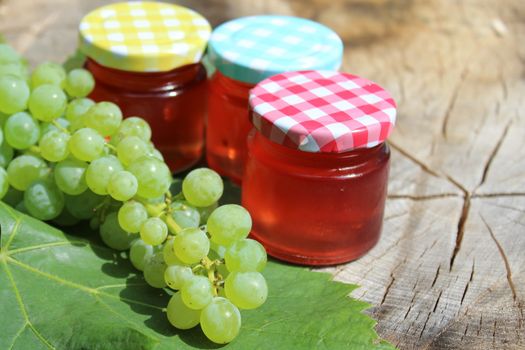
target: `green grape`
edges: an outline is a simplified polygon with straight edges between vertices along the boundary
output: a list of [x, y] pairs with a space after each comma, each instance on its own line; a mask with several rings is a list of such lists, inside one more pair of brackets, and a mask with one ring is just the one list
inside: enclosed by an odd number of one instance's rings
[[66, 119], [70, 122], [71, 126], [70, 127], [71, 131], [75, 131], [82, 128], [86, 126], [83, 118], [87, 111], [96, 103], [92, 100], [87, 98], [79, 98], [72, 100], [68, 105], [65, 114]]
[[10, 63], [17, 62], [23, 59], [21, 57], [10, 45], [4, 43], [0, 43], [0, 64]]
[[191, 206], [185, 201], [176, 201], [171, 204], [171, 215], [177, 224], [182, 228], [195, 227], [199, 227], [200, 222], [200, 218], [199, 211], [195, 208]]
[[95, 84], [94, 78], [90, 72], [81, 68], [77, 68], [79, 69], [74, 69], [69, 72], [65, 81], [64, 87], [69, 96], [76, 97], [84, 97], [90, 94], [94, 88]]
[[49, 84], [45, 84], [39, 86], [31, 92], [28, 105], [29, 105], [29, 109], [34, 118], [46, 122], [50, 122], [64, 114], [67, 106], [67, 97], [60, 87]]
[[140, 236], [142, 240], [148, 244], [155, 246], [162, 244], [165, 240], [168, 234], [168, 230], [167, 226], [164, 221], [159, 218], [155, 217], [151, 217], [146, 220], [142, 225], [140, 231]]
[[117, 154], [120, 161], [126, 166], [130, 164], [134, 161], [138, 159], [148, 155], [149, 151], [147, 144], [138, 137], [136, 136], [127, 136], [121, 140], [117, 147]]
[[107, 188], [109, 195], [113, 198], [120, 201], [126, 201], [132, 198], [136, 193], [138, 188], [138, 184], [137, 180], [134, 175], [127, 171], [120, 171], [112, 174], [109, 182]]
[[250, 239], [244, 239], [236, 242], [228, 248], [224, 257], [226, 265], [229, 271], [234, 272], [262, 271], [266, 265], [267, 259], [267, 255], [263, 246], [257, 241]]
[[7, 142], [3, 142], [0, 146], [0, 166], [5, 168], [13, 158], [14, 152], [12, 147], [7, 144]]
[[118, 212], [118, 218], [120, 226], [126, 231], [132, 233], [138, 233], [141, 227], [148, 217], [147, 209], [140, 203], [136, 201], [128, 201], [122, 205]]
[[63, 84], [66, 78], [66, 73], [64, 68], [59, 64], [51, 62], [44, 62], [36, 67], [31, 76], [31, 84], [33, 89], [35, 89], [39, 86], [46, 84], [56, 85], [57, 86], [62, 87]]
[[152, 157], [144, 157], [135, 161], [129, 165], [128, 170], [137, 178], [138, 184], [138, 195], [145, 198], [155, 198], [160, 196], [167, 192], [170, 186], [172, 177], [169, 169], [166, 164]]
[[90, 163], [86, 172], [86, 182], [89, 188], [95, 193], [100, 195], [104, 195], [108, 194], [107, 188], [110, 181], [112, 175], [123, 170], [122, 165], [116, 157], [112, 155], [108, 155], [94, 160]]
[[0, 76], [7, 75], [15, 76], [16, 77], [21, 79], [25, 81], [27, 81], [29, 73], [28, 68], [26, 63], [19, 61], [21, 62], [0, 63]]
[[92, 161], [97, 158], [101, 155], [104, 149], [105, 142], [103, 137], [95, 130], [90, 128], [83, 128], [76, 131], [71, 137], [69, 143], [69, 149], [72, 154], [77, 158], [84, 161]]
[[186, 228], [179, 233], [174, 239], [174, 251], [177, 257], [185, 264], [192, 264], [197, 263], [208, 254], [210, 247], [210, 241], [204, 232], [198, 228]]
[[192, 171], [183, 179], [182, 189], [184, 196], [189, 203], [198, 207], [204, 207], [209, 206], [218, 201], [221, 196], [222, 196], [224, 187], [223, 182], [219, 175], [213, 170], [206, 168], [200, 168]]
[[27, 189], [24, 194], [24, 204], [28, 212], [34, 217], [41, 220], [50, 220], [59, 216], [63, 209], [65, 204], [64, 195], [52, 181], [46, 180], [36, 180]]
[[196, 207], [196, 208], [198, 211], [200, 216], [200, 220], [199, 225], [204, 225], [206, 224], [208, 219], [211, 214], [218, 206], [218, 202], [216, 202], [211, 205], [206, 207]]
[[144, 271], [145, 261], [153, 256], [154, 252], [154, 247], [145, 243], [142, 239], [136, 239], [132, 244], [130, 250], [129, 257], [130, 255], [130, 260], [132, 264], [138, 271]]
[[101, 204], [106, 197], [95, 194], [89, 190], [85, 190], [85, 191], [78, 195], [70, 196], [72, 195], [65, 195], [65, 205], [67, 210], [74, 216], [79, 219], [84, 220], [91, 219], [95, 214], [95, 208]]
[[85, 178], [85, 174], [88, 167], [88, 163], [73, 158], [69, 158], [59, 162], [55, 165], [54, 172], [54, 178], [56, 183], [60, 190], [69, 195], [78, 195], [86, 191], [88, 187]]
[[165, 281], [170, 288], [176, 290], [180, 290], [186, 282], [192, 278], [193, 274], [192, 270], [189, 266], [175, 265], [169, 265], [166, 269], [164, 277], [165, 277]]
[[10, 186], [8, 186], [8, 188], [7, 192], [3, 198], [2, 197], [2, 201], [11, 206], [14, 207], [23, 200], [23, 192], [18, 190]]
[[18, 211], [27, 215], [30, 215], [26, 208], [25, 207], [23, 199], [22, 201], [17, 204], [14, 208]]
[[9, 164], [7, 170], [9, 184], [18, 190], [25, 191], [33, 181], [46, 177], [49, 173], [49, 169], [44, 160], [34, 155], [28, 154], [24, 154], [13, 159]]
[[227, 298], [238, 307], [242, 309], [254, 309], [262, 305], [266, 300], [268, 292], [266, 281], [263, 276], [263, 275], [258, 272], [231, 272], [226, 279], [224, 287]]
[[0, 76], [0, 112], [8, 114], [13, 114], [25, 110], [27, 106], [30, 96], [30, 90], [25, 80], [15, 76], [8, 74], [6, 75]]
[[[40, 124], [40, 135], [41, 137], [47, 133], [51, 131], [64, 131], [64, 129], [69, 129], [70, 125], [69, 121], [63, 118], [57, 118], [55, 121], [51, 122], [44, 122]], [[62, 128], [58, 128], [54, 123], [54, 122], [58, 123], [61, 127]]]
[[114, 134], [118, 129], [122, 120], [122, 113], [119, 107], [115, 104], [111, 102], [100, 102], [92, 106], [84, 116], [84, 121], [87, 126], [98, 131], [101, 135], [106, 136], [110, 136]]
[[144, 277], [147, 283], [151, 286], [155, 288], [162, 288], [167, 287], [164, 278], [164, 272], [167, 267], [164, 261], [162, 252], [157, 252], [145, 260], [144, 269]]
[[0, 112], [0, 125], [2, 128], [9, 117], [10, 115]]
[[19, 112], [18, 113], [11, 115], [7, 120], [4, 126], [5, 139], [10, 146], [16, 149], [25, 149], [35, 144], [38, 140], [40, 133], [38, 122], [33, 119], [27, 112]]
[[100, 227], [100, 235], [104, 243], [109, 247], [116, 250], [126, 250], [130, 248], [132, 242], [137, 236], [128, 233], [121, 228], [118, 222], [117, 213], [113, 212], [107, 215], [104, 220]]
[[211, 236], [211, 240], [220, 245], [228, 246], [232, 244], [236, 241], [247, 237], [251, 229], [252, 221], [248, 211], [241, 206], [234, 204], [228, 204], [219, 207], [213, 211], [208, 220], [207, 225], [207, 229]]
[[3, 199], [6, 195], [9, 189], [9, 185], [8, 178], [6, 170], [2, 167], [0, 167], [0, 199]]
[[171, 298], [168, 304], [167, 309], [167, 316], [170, 323], [176, 328], [186, 330], [194, 327], [199, 324], [200, 315], [200, 311], [191, 309], [187, 307], [184, 304], [182, 300], [181, 293], [177, 291]]
[[141, 139], [146, 142], [151, 139], [151, 129], [148, 123], [143, 119], [139, 117], [128, 117], [122, 121], [121, 125], [119, 128], [117, 135], [122, 138], [129, 136], [135, 136]]
[[161, 152], [156, 149], [153, 149], [148, 155], [161, 161], [164, 161], [164, 157], [162, 156]]
[[183, 265], [182, 261], [179, 260], [175, 254], [173, 247], [173, 237], [169, 236], [165, 242], [163, 246], [163, 254], [165, 263], [169, 266], [172, 265]]
[[66, 159], [69, 154], [68, 144], [70, 135], [62, 131], [58, 130], [51, 130], [42, 136], [39, 142], [40, 151], [43, 158], [51, 162], [58, 162]]
[[200, 321], [201, 327], [206, 337], [215, 343], [222, 344], [229, 343], [238, 335], [241, 325], [241, 316], [238, 308], [228, 300], [222, 297], [215, 297], [201, 312]]
[[57, 224], [57, 225], [66, 227], [76, 225], [80, 220], [72, 215], [67, 209], [63, 209], [59, 216], [54, 219], [53, 218], [53, 223]]
[[220, 245], [219, 245], [212, 241], [210, 241], [210, 249], [218, 256], [216, 257], [223, 260], [227, 250], [227, 247]]
[[203, 276], [195, 275], [187, 281], [186, 281], [180, 290], [183, 302], [189, 308], [194, 310], [198, 310], [202, 309], [211, 302], [212, 298], [212, 286], [208, 278]]

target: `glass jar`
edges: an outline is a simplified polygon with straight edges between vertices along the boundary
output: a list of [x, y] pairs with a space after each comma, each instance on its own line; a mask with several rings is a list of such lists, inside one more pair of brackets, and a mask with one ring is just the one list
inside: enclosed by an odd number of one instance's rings
[[249, 155], [242, 185], [242, 205], [251, 212], [253, 220], [252, 237], [260, 241], [272, 256], [289, 262], [308, 265], [330, 265], [346, 262], [360, 257], [375, 245], [380, 236], [387, 189], [390, 152], [385, 142], [395, 123], [395, 102], [385, 90], [367, 80], [343, 73], [310, 71], [285, 73], [260, 82], [250, 95], [254, 128], [248, 140]]
[[318, 23], [305, 19], [286, 16], [252, 16], [229, 21], [214, 30], [209, 42], [208, 54], [211, 62], [217, 70], [209, 82], [210, 86], [206, 150], [208, 165], [222, 175], [230, 177], [234, 182], [241, 182], [247, 154], [246, 139], [251, 126], [249, 119], [248, 98], [249, 90], [262, 80], [270, 76], [287, 71], [306, 69], [319, 69], [338, 70], [341, 64], [343, 49], [342, 41], [332, 30]]
[[96, 82], [95, 88], [89, 97], [96, 101], [110, 101], [119, 105], [125, 117], [139, 116], [147, 120], [152, 129], [152, 140], [163, 155], [166, 162], [172, 171], [180, 171], [189, 168], [201, 158], [204, 145], [204, 127], [206, 111], [207, 93], [206, 71], [200, 60], [206, 46], [211, 30], [209, 23], [201, 16], [190, 9], [170, 4], [151, 2], [129, 2], [109, 5], [97, 9], [85, 16], [80, 25], [80, 49], [88, 57], [85, 67], [92, 72]]

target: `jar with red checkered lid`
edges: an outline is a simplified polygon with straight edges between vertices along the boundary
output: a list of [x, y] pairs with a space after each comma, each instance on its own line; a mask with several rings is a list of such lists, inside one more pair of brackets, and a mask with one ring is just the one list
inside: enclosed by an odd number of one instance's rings
[[331, 71], [301, 71], [279, 74], [262, 81], [250, 92], [251, 119], [254, 127], [248, 139], [249, 154], [242, 186], [242, 204], [251, 212], [253, 219], [252, 236], [265, 246], [270, 255], [290, 262], [309, 265], [328, 265], [346, 262], [360, 257], [376, 244], [380, 236], [387, 189], [390, 152], [386, 140], [394, 127], [396, 115], [396, 105], [390, 94], [378, 85], [362, 77]]

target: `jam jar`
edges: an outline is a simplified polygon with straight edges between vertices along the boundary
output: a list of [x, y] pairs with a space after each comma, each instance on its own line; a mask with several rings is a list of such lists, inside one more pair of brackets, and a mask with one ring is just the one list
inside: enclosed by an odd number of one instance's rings
[[373, 82], [353, 75], [331, 71], [302, 71], [279, 74], [260, 82], [250, 93], [251, 118], [254, 128], [250, 133], [248, 141], [248, 158], [242, 185], [242, 204], [251, 212], [253, 219], [252, 237], [260, 241], [272, 256], [289, 262], [308, 265], [328, 265], [346, 262], [360, 257], [375, 245], [380, 236], [387, 189], [390, 152], [385, 141], [394, 127], [396, 115], [396, 104], [388, 92]]
[[79, 30], [79, 49], [87, 56], [86, 67], [94, 75], [96, 86], [90, 97], [96, 101], [110, 101], [119, 105], [126, 117], [139, 116], [148, 121], [152, 129], [152, 140], [161, 152], [172, 171], [179, 171], [187, 168], [194, 164], [201, 158], [204, 146], [204, 129], [206, 109], [207, 77], [201, 59], [211, 32], [211, 27], [205, 18], [188, 8], [160, 2], [127, 2], [108, 5], [94, 10], [82, 19]]
[[335, 32], [321, 24], [305, 19], [286, 16], [271, 16], [267, 15], [240, 18], [225, 23], [215, 29], [210, 38], [208, 49], [208, 58], [216, 70], [209, 83], [208, 122], [206, 141], [206, 154], [208, 165], [222, 175], [229, 177], [235, 182], [241, 182], [247, 152], [246, 139], [250, 128], [248, 101], [249, 91], [257, 83], [270, 76], [292, 70], [319, 69], [338, 70], [342, 62], [343, 46], [342, 41]]

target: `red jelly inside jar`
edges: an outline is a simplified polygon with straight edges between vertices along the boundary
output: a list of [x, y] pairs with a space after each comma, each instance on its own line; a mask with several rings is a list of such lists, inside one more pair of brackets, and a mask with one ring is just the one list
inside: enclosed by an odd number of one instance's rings
[[125, 117], [137, 116], [145, 119], [152, 127], [152, 140], [156, 147], [160, 151], [171, 170], [177, 172], [188, 168], [198, 162], [202, 155], [204, 146], [204, 130], [207, 96], [207, 80], [205, 68], [200, 61], [211, 33], [211, 27], [204, 17], [187, 8], [162, 2], [123, 2], [103, 6], [91, 12], [82, 19], [79, 30], [80, 50], [88, 57], [85, 66], [94, 76], [96, 83], [95, 88], [90, 97], [96, 101], [110, 101], [119, 105]]
[[[381, 232], [387, 188], [390, 152], [385, 140], [392, 130], [395, 120], [395, 103], [388, 93], [377, 85], [364, 79], [344, 73], [307, 71], [285, 73], [263, 81], [251, 93], [250, 100], [253, 111], [254, 130], [249, 137], [249, 154], [242, 187], [242, 203], [253, 216], [252, 236], [261, 242], [272, 256], [290, 262], [308, 265], [331, 265], [353, 260], [363, 255], [377, 243]], [[274, 83], [271, 92], [263, 88], [267, 83]]]
[[204, 145], [204, 126], [206, 111], [206, 72], [202, 64], [193, 64], [178, 68], [168, 72], [156, 73], [144, 73], [128, 72], [105, 67], [88, 58], [86, 68], [91, 71], [96, 81], [95, 90], [88, 96], [96, 101], [110, 101], [119, 105], [125, 117], [140, 116], [148, 122], [152, 129], [152, 140], [156, 147], [163, 155], [165, 161], [172, 171], [180, 171], [188, 168], [194, 164], [201, 158]]
[[209, 166], [224, 176], [229, 176], [235, 183], [240, 183], [244, 169], [247, 153], [246, 138], [252, 127], [249, 117], [248, 108], [248, 99], [249, 91], [255, 84], [245, 83], [231, 79], [216, 71], [209, 82], [210, 92], [208, 102], [209, 111], [208, 115], [207, 150], [207, 161]]

